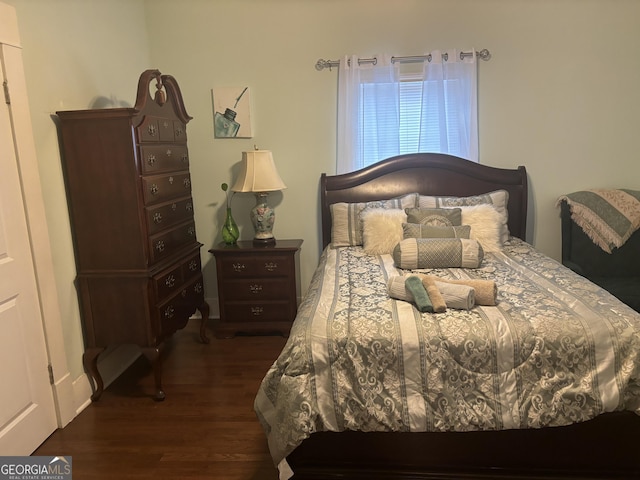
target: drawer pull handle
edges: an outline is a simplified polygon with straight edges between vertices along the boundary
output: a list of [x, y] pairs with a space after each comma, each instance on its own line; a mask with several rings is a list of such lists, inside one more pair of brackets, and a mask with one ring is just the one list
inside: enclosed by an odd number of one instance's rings
[[278, 269], [278, 264], [275, 262], [266, 262], [264, 266], [266, 270], [272, 272]]
[[175, 279], [174, 275], [170, 274], [165, 280], [165, 285], [170, 288], [174, 286], [176, 282], [175, 283]]
[[172, 155], [172, 151], [169, 149], [167, 149], [166, 154], [167, 157], [171, 157]]
[[155, 137], [157, 132], [157, 128], [154, 124], [150, 124], [147, 129], [148, 133], [151, 137]]
[[165, 248], [165, 244], [163, 240], [159, 240], [155, 245], [155, 249], [159, 252], [163, 252]]
[[177, 204], [175, 203], [174, 202], [171, 206], [171, 209], [174, 213], [177, 209]]
[[182, 162], [185, 164], [188, 163], [188, 156], [185, 152], [185, 154], [183, 154], [181, 158], [182, 158]]
[[152, 195], [156, 195], [159, 191], [159, 187], [155, 183], [150, 186], [150, 192]]
[[155, 213], [153, 217], [153, 222], [156, 224], [160, 224], [162, 221], [162, 214], [160, 213]]
[[258, 284], [254, 284], [249, 286], [251, 293], [256, 294], [260, 293], [262, 290], [263, 286]]
[[192, 226], [188, 228], [187, 232], [188, 236], [195, 236], [195, 227]]
[[196, 283], [194, 287], [194, 292], [198, 294], [202, 293], [203, 291], [203, 287], [201, 283]]
[[183, 184], [186, 189], [189, 189], [191, 185], [190, 179], [189, 178], [185, 178], [183, 181]]
[[190, 265], [188, 267], [190, 271], [196, 271], [198, 268], [198, 263], [196, 260], [192, 260], [189, 264]]
[[180, 137], [182, 136], [183, 132], [182, 128], [179, 127], [175, 129], [175, 136], [179, 138]]
[[263, 307], [251, 307], [251, 311], [252, 315], [257, 316], [259, 316], [263, 314]]
[[172, 176], [171, 175], [168, 179], [169, 184], [172, 185], [174, 182], [174, 177]]
[[149, 166], [153, 167], [156, 161], [156, 158], [154, 154], [149, 154], [147, 161], [147, 162]]
[[185, 207], [186, 211], [191, 212], [193, 209], [193, 204], [190, 202], [188, 202]]
[[245, 264], [239, 263], [234, 263], [233, 266], [234, 271], [237, 272], [241, 272], [245, 270], [246, 268]]
[[165, 310], [164, 314], [165, 318], [169, 318], [169, 319], [173, 317], [175, 313], [175, 308], [171, 305], [169, 305]]
[[185, 289], [183, 289], [181, 293], [181, 296], [184, 298], [186, 298], [187, 294], [187, 290]]

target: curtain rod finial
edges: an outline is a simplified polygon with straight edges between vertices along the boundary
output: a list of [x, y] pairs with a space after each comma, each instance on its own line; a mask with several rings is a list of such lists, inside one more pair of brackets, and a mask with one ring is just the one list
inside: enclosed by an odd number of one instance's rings
[[483, 49], [478, 52], [478, 55], [481, 59], [486, 61], [490, 59], [491, 58], [491, 54], [489, 50], [487, 49]]
[[329, 66], [330, 69], [330, 65], [327, 65], [329, 62], [323, 59], [319, 59], [316, 63], [315, 68], [319, 71], [323, 70], [325, 67]]

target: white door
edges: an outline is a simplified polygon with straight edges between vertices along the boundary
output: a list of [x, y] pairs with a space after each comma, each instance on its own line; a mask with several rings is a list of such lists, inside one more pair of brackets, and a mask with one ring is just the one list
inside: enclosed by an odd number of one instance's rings
[[[6, 102], [4, 94], [0, 89], [0, 416], [0, 456], [30, 454], [58, 427], [52, 387], [49, 380], [48, 361], [43, 324], [29, 233], [27, 226], [20, 175], [16, 154], [15, 138], [13, 133], [11, 105]], [[0, 43], [0, 80], [6, 81], [5, 73], [13, 60]]]

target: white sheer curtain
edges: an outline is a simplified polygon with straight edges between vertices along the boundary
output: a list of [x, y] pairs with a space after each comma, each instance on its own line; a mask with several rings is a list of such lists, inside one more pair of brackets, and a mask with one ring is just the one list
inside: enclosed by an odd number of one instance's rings
[[356, 170], [390, 156], [407, 153], [424, 152], [448, 153], [478, 162], [477, 103], [477, 70], [476, 55], [461, 58], [460, 51], [452, 50], [446, 52], [434, 51], [430, 53], [430, 61], [424, 61], [422, 69], [405, 69], [400, 61], [392, 62], [390, 55], [376, 55], [374, 63], [359, 63], [357, 56], [346, 57], [340, 62], [338, 94], [337, 174]]

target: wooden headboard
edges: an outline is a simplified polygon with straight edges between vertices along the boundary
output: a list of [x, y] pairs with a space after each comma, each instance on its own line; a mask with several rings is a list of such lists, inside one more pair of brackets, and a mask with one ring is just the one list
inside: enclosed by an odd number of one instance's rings
[[508, 213], [509, 212], [508, 226], [511, 235], [525, 240], [528, 196], [526, 168], [520, 165], [517, 169], [506, 169], [487, 166], [449, 155], [430, 153], [419, 153], [396, 156], [383, 160], [373, 165], [351, 173], [330, 176], [325, 174], [321, 175], [321, 204], [323, 248], [331, 242], [331, 214], [329, 206], [334, 203], [343, 202], [360, 202], [393, 198], [406, 193], [417, 192], [423, 195], [446, 196], [471, 196], [502, 189], [509, 191]]

